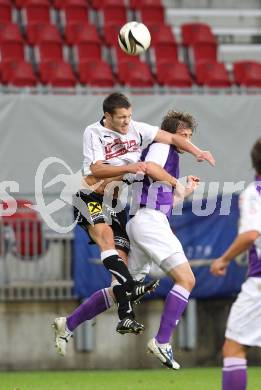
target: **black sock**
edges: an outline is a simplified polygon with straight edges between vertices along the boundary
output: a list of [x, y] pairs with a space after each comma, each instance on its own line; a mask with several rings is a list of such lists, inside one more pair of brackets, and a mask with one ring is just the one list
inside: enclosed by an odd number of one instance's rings
[[121, 285], [123, 285], [127, 292], [131, 292], [133, 288], [135, 285], [135, 283], [126, 265], [122, 259], [117, 255], [112, 255], [107, 257], [103, 260], [103, 262], [104, 266], [110, 271]]
[[123, 285], [115, 285], [113, 288], [113, 292], [115, 296], [116, 300], [118, 304], [118, 315], [120, 320], [121, 320], [127, 317], [135, 319], [135, 315], [133, 311], [131, 303], [127, 297], [126, 292], [126, 291]]

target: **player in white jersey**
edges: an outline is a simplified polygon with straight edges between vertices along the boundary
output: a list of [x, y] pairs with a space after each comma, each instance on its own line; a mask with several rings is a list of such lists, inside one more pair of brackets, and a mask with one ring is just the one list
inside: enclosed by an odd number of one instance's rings
[[225, 274], [229, 264], [235, 257], [248, 250], [248, 260], [249, 264], [248, 273], [248, 277], [241, 287], [241, 291], [233, 305], [228, 318], [223, 349], [223, 371], [222, 390], [245, 390], [247, 387], [247, 348], [253, 346], [261, 347], [261, 138], [259, 138], [253, 147], [251, 153], [252, 163], [256, 173], [255, 182], [251, 183], [241, 195], [239, 203], [240, 211], [240, 217], [239, 234], [231, 245], [223, 255], [212, 263], [211, 268], [211, 272], [217, 276], [221, 276]]
[[[125, 211], [113, 212], [117, 199], [112, 205], [106, 205], [103, 199], [104, 183], [99, 186], [99, 180], [115, 177], [129, 173], [146, 172], [146, 163], [139, 161], [142, 150], [154, 141], [169, 144], [174, 144], [191, 153], [200, 161], [206, 160], [212, 165], [216, 164], [210, 152], [201, 150], [180, 136], [168, 133], [154, 126], [132, 120], [132, 107], [126, 96], [120, 93], [113, 93], [106, 98], [103, 103], [103, 109], [104, 115], [101, 121], [87, 127], [84, 133], [84, 161], [83, 165], [84, 185], [91, 186], [95, 183], [95, 191], [91, 192], [87, 188], [87, 192], [82, 190], [76, 195], [74, 202], [78, 223], [89, 235], [92, 241], [98, 245], [101, 251], [101, 259], [105, 267], [109, 270], [119, 283], [112, 288], [118, 304], [118, 312], [120, 320], [117, 327], [118, 333], [140, 333], [144, 327], [135, 320], [131, 302], [137, 300], [147, 292], [154, 288], [155, 284], [135, 283], [125, 263], [129, 248], [129, 244], [125, 229], [126, 221]], [[54, 323], [55, 330], [59, 327]], [[66, 325], [70, 331], [70, 326]]]

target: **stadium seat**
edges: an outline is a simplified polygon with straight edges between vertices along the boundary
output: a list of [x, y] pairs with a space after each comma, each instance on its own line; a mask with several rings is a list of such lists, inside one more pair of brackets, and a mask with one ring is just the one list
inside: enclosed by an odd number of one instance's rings
[[44, 84], [50, 85], [54, 87], [74, 87], [77, 81], [74, 75], [70, 64], [63, 61], [50, 61], [48, 62], [40, 63], [39, 67], [39, 71], [41, 80]]
[[94, 87], [112, 87], [115, 83], [111, 68], [110, 68], [109, 64], [104, 61], [90, 60], [92, 61], [79, 62], [78, 67], [79, 79], [82, 84], [88, 85]]
[[0, 23], [4, 23], [3, 22], [7, 23], [11, 23], [12, 19], [12, 6], [10, 1], [6, 0], [0, 0]]
[[63, 58], [63, 47], [62, 40], [59, 34], [58, 35], [56, 31], [53, 35], [51, 31], [52, 30], [46, 29], [48, 30], [44, 30], [42, 35], [40, 34], [38, 38], [37, 45], [34, 47], [35, 59], [37, 63], [48, 61], [58, 60], [62, 60]]
[[215, 43], [206, 43], [203, 42], [199, 43], [195, 43], [190, 47], [189, 48], [189, 53], [190, 61], [193, 63], [207, 62], [211, 61], [212, 62], [217, 62], [217, 44]]
[[138, 62], [127, 62], [125, 61], [118, 64], [118, 77], [120, 82], [125, 85], [131, 87], [152, 87], [154, 83], [149, 67], [146, 63]]
[[11, 23], [0, 23], [0, 42], [4, 40], [15, 41], [22, 42], [23, 40], [20, 30], [17, 24]]
[[140, 13], [142, 22], [146, 24], [149, 23], [157, 23], [164, 24], [164, 9], [162, 5], [161, 0], [141, 0], [139, 1], [135, 0], [131, 0], [130, 3], [130, 8], [133, 9], [138, 10]]
[[191, 87], [192, 85], [192, 81], [188, 69], [187, 65], [183, 63], [174, 62], [169, 60], [170, 61], [159, 61], [156, 66], [157, 70], [157, 79], [159, 84], [165, 86], [174, 86], [182, 88]]
[[37, 85], [37, 79], [34, 73], [31, 62], [29, 63], [22, 61], [11, 61], [6, 63], [2, 63], [2, 77], [3, 83], [8, 84], [19, 87], [24, 87], [26, 86], [33, 87]]
[[131, 56], [127, 54], [120, 49], [119, 45], [116, 45], [116, 46], [112, 48], [112, 57], [114, 58], [114, 62], [117, 64], [126, 62], [129, 63], [140, 63], [140, 60], [138, 56]]
[[88, 60], [92, 59], [101, 60], [101, 42], [98, 35], [95, 27], [88, 25], [88, 27], [84, 26], [77, 34], [75, 44], [73, 47], [73, 51], [74, 57], [75, 62], [80, 62], [84, 60]]
[[196, 64], [196, 75], [197, 83], [200, 85], [211, 87], [221, 88], [230, 87], [231, 83], [226, 69], [224, 63], [210, 62], [208, 63], [202, 63]]
[[200, 23], [186, 23], [181, 25], [181, 30], [182, 42], [184, 46], [188, 46], [192, 45], [196, 42], [216, 42], [215, 36], [213, 34], [210, 26], [206, 24]]
[[27, 40], [30, 45], [34, 45], [41, 42], [46, 41], [52, 42], [53, 41], [57, 42], [61, 42], [61, 39], [60, 34], [57, 29], [55, 25], [50, 24], [46, 23], [30, 23], [26, 28], [26, 32]]
[[82, 41], [87, 39], [88, 42], [92, 42], [97, 45], [100, 46], [101, 42], [95, 26], [86, 22], [71, 22], [65, 26], [65, 38], [68, 45], [72, 45], [80, 43]]
[[64, 26], [69, 23], [72, 22], [87, 22], [89, 18], [87, 2], [84, 0], [65, 0], [60, 7], [60, 14], [62, 23]]
[[104, 26], [103, 30], [104, 38], [106, 45], [110, 46], [114, 46], [118, 44], [118, 34], [122, 26], [122, 24], [121, 23], [117, 23], [111, 22], [113, 23], [105, 23]]
[[103, 0], [102, 4], [102, 8], [100, 8], [100, 12], [102, 13], [103, 17], [103, 24], [111, 23], [112, 22], [119, 23], [123, 24], [127, 22], [127, 15], [125, 5], [123, 0]]
[[30, 23], [37, 23], [37, 22], [41, 23], [45, 22], [46, 23], [50, 23], [51, 21], [50, 8], [50, 3], [46, 0], [27, 0], [24, 4], [21, 10], [22, 21], [23, 25], [26, 25]]
[[[27, 205], [32, 205], [32, 202], [22, 199], [17, 199], [14, 201], [16, 204], [10, 206], [15, 209], [17, 204], [17, 209], [15, 213], [10, 216], [4, 216], [2, 217], [4, 225], [9, 227], [13, 230], [15, 238], [15, 244], [12, 249], [13, 254], [19, 258], [28, 260], [36, 258], [43, 255], [47, 248], [45, 244], [42, 220], [40, 218], [38, 214], [35, 210], [30, 209]], [[4, 210], [8, 207], [5, 202], [3, 205]]]
[[248, 87], [261, 87], [261, 64], [260, 62], [250, 61], [241, 61], [233, 64], [233, 66], [235, 81], [238, 85]]
[[24, 48], [23, 39], [20, 33], [20, 31], [17, 25], [11, 23], [5, 25], [0, 23], [0, 60], [3, 61], [20, 60], [24, 60]]
[[162, 43], [172, 43], [176, 44], [176, 40], [171, 27], [169, 25], [163, 24], [153, 23], [149, 23], [151, 24], [147, 24], [147, 26], [150, 32], [151, 36], [151, 44], [154, 45]]
[[170, 59], [170, 58], [174, 61], [178, 61], [178, 49], [175, 38], [171, 29], [170, 26], [164, 25], [158, 25], [157, 29], [157, 33], [154, 28], [152, 40], [152, 45], [154, 48], [156, 59], [156, 60], [161, 59]]

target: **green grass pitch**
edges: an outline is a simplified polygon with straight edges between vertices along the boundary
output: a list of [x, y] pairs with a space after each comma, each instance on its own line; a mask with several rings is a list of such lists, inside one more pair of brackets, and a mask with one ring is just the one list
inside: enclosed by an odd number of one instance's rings
[[[158, 370], [133, 370], [111, 371], [75, 371], [53, 372], [16, 372], [0, 373], [0, 390], [103, 390], [200, 390], [221, 390], [221, 372], [220, 368], [204, 368], [182, 369], [179, 371], [173, 371], [162, 368]], [[261, 390], [261, 369], [256, 367], [248, 369], [248, 390]]]

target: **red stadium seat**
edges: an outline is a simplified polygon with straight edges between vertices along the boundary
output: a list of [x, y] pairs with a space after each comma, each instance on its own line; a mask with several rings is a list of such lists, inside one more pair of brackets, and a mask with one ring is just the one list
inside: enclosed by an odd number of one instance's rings
[[41, 63], [39, 67], [41, 81], [45, 84], [50, 85], [54, 87], [74, 87], [77, 81], [74, 75], [70, 64], [63, 61], [48, 61], [50, 62]]
[[110, 23], [112, 22], [119, 23], [123, 24], [127, 22], [127, 15], [125, 5], [123, 0], [119, 1], [120, 0], [103, 0], [102, 7], [103, 20], [104, 24]]
[[[9, 216], [3, 216], [2, 218], [5, 226], [10, 226], [13, 230], [16, 242], [16, 245], [13, 246], [13, 254], [22, 259], [33, 259], [36, 257], [42, 256], [46, 251], [46, 247], [44, 237], [42, 221], [39, 216], [37, 212], [29, 208], [27, 205], [33, 205], [29, 200], [18, 199], [13, 202], [17, 204], [17, 211], [13, 215]], [[4, 202], [3, 207], [5, 211], [9, 207]], [[15, 204], [10, 207], [14, 209], [16, 208]]]
[[64, 1], [60, 8], [60, 13], [63, 25], [65, 25], [71, 22], [87, 22], [89, 17], [88, 14], [88, 8], [87, 4], [85, 0], [67, 0], [65, 1]]
[[80, 62], [84, 60], [88, 60], [92, 59], [101, 60], [101, 42], [97, 33], [97, 31], [93, 25], [90, 29], [89, 25], [88, 28], [84, 27], [80, 30], [76, 36], [76, 41], [73, 47], [74, 58], [76, 62]]
[[10, 1], [6, 0], [0, 0], [0, 23], [4, 23], [3, 22], [7, 23], [11, 23], [12, 19], [12, 6]]
[[144, 0], [136, 1], [138, 0], [134, 0], [130, 1], [130, 8], [133, 9], [138, 9], [141, 15], [142, 22], [146, 23], [144, 24], [151, 23], [159, 23], [164, 24], [164, 9], [162, 5], [161, 0]]
[[38, 23], [36, 22], [43, 23], [49, 23], [51, 22], [50, 13], [50, 3], [46, 0], [27, 0], [23, 6], [21, 12], [23, 24], [26, 25], [30, 23]]
[[172, 59], [172, 60], [177, 62], [178, 58], [178, 49], [174, 35], [170, 26], [162, 25], [158, 25], [157, 32], [153, 31], [152, 45], [154, 48], [155, 52], [156, 60], [165, 59]]
[[123, 52], [118, 45], [112, 48], [113, 57], [115, 58], [115, 63], [119, 64], [120, 62], [121, 64], [125, 62], [130, 63], [135, 63], [139, 64], [140, 62], [140, 60], [138, 56], [131, 56]]
[[14, 41], [15, 42], [2, 41], [0, 44], [0, 60], [3, 62], [15, 60], [24, 60], [24, 48], [23, 43]]
[[241, 61], [233, 64], [234, 75], [236, 83], [241, 86], [250, 87], [261, 87], [261, 64], [260, 62], [250, 61]]
[[112, 87], [115, 83], [111, 68], [110, 68], [109, 64], [104, 61], [91, 60], [91, 61], [80, 62], [78, 66], [79, 79], [82, 84], [87, 84], [93, 87]]
[[78, 44], [82, 41], [87, 39], [88, 42], [92, 42], [100, 46], [100, 39], [95, 26], [86, 22], [72, 22], [65, 26], [65, 36], [66, 42], [70, 45]]
[[118, 34], [122, 26], [122, 24], [120, 23], [116, 23], [112, 22], [114, 23], [108, 23], [104, 24], [104, 28], [103, 31], [105, 43], [109, 46], [114, 46], [118, 44]]
[[24, 49], [23, 40], [19, 30], [18, 26], [14, 24], [9, 24], [5, 25], [0, 23], [0, 60], [3, 61], [20, 60], [24, 60]]
[[33, 87], [37, 85], [37, 79], [34, 73], [31, 62], [29, 63], [22, 61], [9, 61], [11, 62], [3, 63], [2, 66], [2, 79], [5, 84], [8, 84], [19, 87], [24, 87], [26, 86]]
[[20, 30], [17, 24], [9, 23], [0, 23], [0, 43], [4, 40], [15, 41], [22, 42], [23, 40]]
[[138, 62], [127, 62], [126, 61], [118, 63], [118, 75], [119, 81], [123, 84], [127, 86], [134, 87], [152, 87], [154, 83], [149, 67], [146, 63]]
[[210, 42], [208, 43], [216, 42], [216, 40], [209, 25], [201, 23], [186, 23], [181, 26], [181, 31], [182, 41], [183, 45], [188, 46], [192, 45], [197, 42]]
[[231, 85], [227, 71], [224, 64], [222, 63], [218, 63], [211, 62], [207, 63], [204, 63], [196, 64], [196, 78], [199, 85], [220, 88], [230, 87]]
[[215, 43], [195, 43], [189, 48], [189, 52], [190, 52], [192, 56], [191, 61], [195, 63], [206, 62], [217, 62], [217, 44]]
[[53, 35], [49, 29], [46, 30], [44, 30], [42, 35], [40, 34], [37, 44], [34, 49], [35, 50], [35, 54], [36, 62], [40, 63], [41, 62], [51, 61], [56, 60], [63, 60], [63, 47], [62, 40], [59, 34], [55, 33]]
[[49, 23], [32, 23], [27, 26], [26, 31], [27, 39], [29, 44], [32, 45], [45, 41], [50, 41], [61, 42], [61, 38], [59, 33], [55, 25], [47, 24]]
[[151, 44], [153, 45], [166, 44], [176, 44], [176, 40], [171, 27], [167, 25], [161, 24], [154, 24], [156, 23], [147, 25], [151, 34], [152, 40]]
[[192, 81], [186, 64], [170, 61], [159, 61], [156, 66], [157, 70], [157, 79], [160, 84], [166, 86], [174, 86], [182, 88], [191, 87], [192, 85]]

